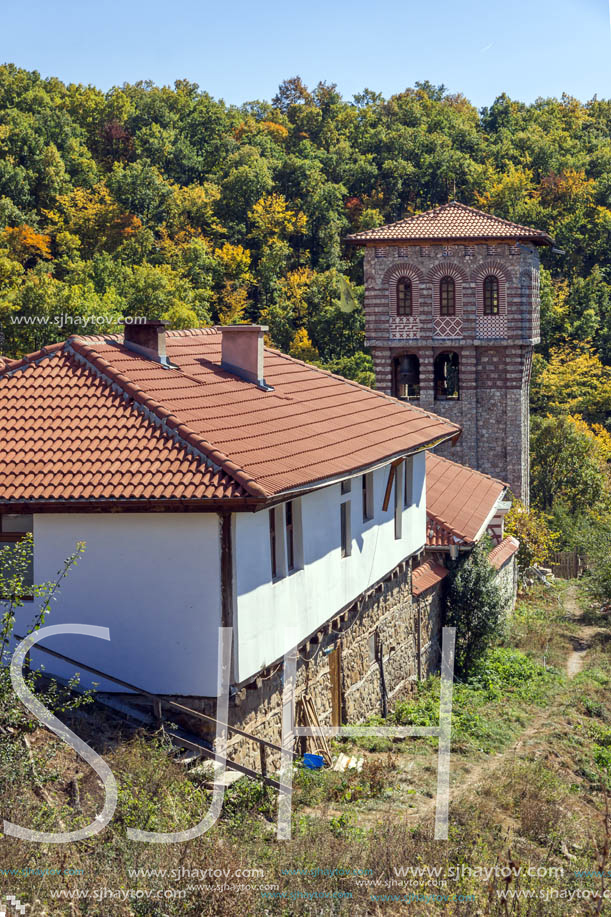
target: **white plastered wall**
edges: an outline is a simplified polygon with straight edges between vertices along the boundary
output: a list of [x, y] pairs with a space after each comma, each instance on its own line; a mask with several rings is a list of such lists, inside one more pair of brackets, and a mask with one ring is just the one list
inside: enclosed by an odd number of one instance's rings
[[[270, 582], [271, 568], [268, 510], [252, 514], [238, 514], [236, 518], [234, 557], [236, 578], [235, 623], [238, 638], [235, 680], [242, 683], [290, 649], [284, 628], [295, 628], [298, 640], [306, 638], [335, 613], [348, 604], [402, 561], [422, 548], [426, 537], [425, 488], [425, 455], [421, 452], [412, 459], [412, 505], [402, 510], [401, 538], [396, 539], [394, 517], [395, 497], [393, 492], [386, 513], [382, 508], [389, 472], [389, 464], [374, 471], [374, 518], [363, 523], [361, 475], [353, 478], [350, 495], [341, 496], [339, 482], [301, 497], [303, 548], [303, 568]], [[340, 504], [345, 500], [351, 500], [352, 547], [350, 556], [342, 557], [340, 542]]]
[[[85, 623], [109, 627], [111, 642], [84, 636], [53, 636], [42, 644], [151, 692], [192, 695], [215, 695], [217, 679], [217, 645], [221, 613], [219, 520], [217, 514], [161, 513], [73, 514], [41, 514], [34, 516], [34, 578], [37, 583], [54, 578], [78, 540], [86, 543], [85, 555], [64, 581], [58, 601], [54, 603], [46, 624]], [[50, 657], [37, 654], [49, 672], [67, 676], [73, 671]], [[20, 613], [16, 630], [20, 633], [36, 611], [36, 603], [29, 602]], [[101, 683], [104, 690], [122, 690], [108, 683]], [[83, 683], [89, 683], [89, 677], [83, 672]]]

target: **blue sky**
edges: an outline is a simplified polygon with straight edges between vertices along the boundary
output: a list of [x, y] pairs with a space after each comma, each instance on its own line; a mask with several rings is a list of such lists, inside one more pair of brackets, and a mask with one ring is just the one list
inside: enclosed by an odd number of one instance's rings
[[365, 87], [389, 95], [425, 79], [463, 93], [477, 106], [489, 105], [501, 91], [525, 101], [566, 92], [583, 100], [611, 96], [611, 36], [608, 0], [401, 0], [303, 0], [299, 4], [286, 0], [229, 0], [183, 0], [176, 5], [158, 0], [79, 0], [57, 0], [53, 2], [3, 3], [0, 59], [69, 82], [93, 83], [103, 89], [146, 78], [160, 84], [172, 84], [176, 78], [187, 78], [215, 96], [237, 104], [258, 98], [271, 98], [281, 80], [298, 73], [310, 87], [320, 80], [335, 82], [347, 99]]

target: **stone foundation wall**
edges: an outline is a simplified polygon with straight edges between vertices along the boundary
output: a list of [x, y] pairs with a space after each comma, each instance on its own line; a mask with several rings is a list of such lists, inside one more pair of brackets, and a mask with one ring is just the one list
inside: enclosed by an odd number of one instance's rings
[[[419, 679], [423, 679], [439, 668], [442, 618], [442, 585], [414, 599], [411, 590], [411, 562], [404, 562], [368, 595], [360, 599], [346, 611], [327, 622], [305, 647], [299, 647], [296, 683], [296, 701], [306, 693], [311, 697], [322, 725], [333, 725], [332, 653], [341, 653], [340, 676], [341, 725], [359, 723], [371, 715], [382, 713], [384, 700], [383, 678], [387, 708], [413, 691]], [[280, 661], [259, 679], [230, 699], [229, 723], [277, 744], [281, 744], [282, 714], [283, 666]], [[260, 766], [260, 752], [256, 743], [239, 737], [230, 738], [229, 757], [258, 770]], [[209, 698], [184, 698], [184, 704], [216, 716], [216, 700]], [[202, 722], [192, 719], [183, 724], [212, 740], [214, 730], [207, 730]], [[279, 760], [268, 749], [267, 766], [272, 770], [279, 765]]]
[[499, 570], [497, 574], [497, 582], [506, 594], [507, 598], [506, 610], [509, 615], [512, 612], [516, 601], [518, 585], [518, 577], [517, 554], [514, 554]]

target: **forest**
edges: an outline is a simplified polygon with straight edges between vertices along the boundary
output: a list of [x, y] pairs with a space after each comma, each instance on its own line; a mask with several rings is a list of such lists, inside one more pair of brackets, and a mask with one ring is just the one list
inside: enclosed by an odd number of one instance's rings
[[479, 111], [461, 94], [423, 81], [388, 98], [367, 89], [346, 101], [331, 82], [308, 88], [298, 76], [283, 81], [273, 99], [229, 106], [184, 79], [162, 87], [146, 81], [102, 91], [91, 86], [69, 84], [9, 65], [0, 67], [0, 354], [14, 357], [71, 334], [115, 331], [122, 317], [164, 318], [174, 328], [246, 321], [268, 324], [270, 344], [365, 384], [373, 384], [372, 362], [364, 346], [361, 251], [345, 244], [345, 235], [410, 215], [454, 199], [551, 233], [557, 248], [542, 254], [542, 337], [533, 368], [532, 476], [534, 513], [514, 523], [548, 545], [609, 553], [611, 522], [611, 100], [594, 98], [584, 103], [567, 95], [526, 104], [503, 95]]

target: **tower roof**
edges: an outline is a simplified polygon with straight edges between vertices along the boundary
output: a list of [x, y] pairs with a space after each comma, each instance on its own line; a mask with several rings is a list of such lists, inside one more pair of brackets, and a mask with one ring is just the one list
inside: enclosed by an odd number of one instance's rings
[[359, 245], [364, 245], [369, 242], [400, 241], [408, 242], [433, 241], [460, 241], [515, 240], [529, 241], [538, 245], [553, 244], [553, 240], [546, 232], [523, 226], [457, 202], [453, 202], [411, 217], [373, 229], [352, 234], [347, 237], [347, 241]]

